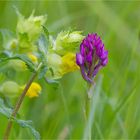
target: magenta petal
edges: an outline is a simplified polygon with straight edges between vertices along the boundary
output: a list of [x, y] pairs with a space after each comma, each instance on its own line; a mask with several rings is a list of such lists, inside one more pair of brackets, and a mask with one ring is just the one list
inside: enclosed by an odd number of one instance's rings
[[[89, 82], [93, 80], [90, 79], [93, 78], [103, 66], [106, 66], [108, 62], [108, 51], [106, 50], [105, 49], [104, 45], [100, 37], [95, 33], [91, 33], [93, 34], [88, 34], [83, 40], [80, 46], [80, 53], [77, 53], [76, 56], [76, 63], [80, 66], [81, 72], [82, 75], [85, 80]], [[98, 62], [98, 63], [95, 67], [94, 65]], [[91, 74], [88, 74], [89, 71]], [[90, 75], [92, 74], [92, 76]]]
[[84, 64], [84, 60], [83, 56], [79, 53], [77, 53], [76, 56], [76, 62], [79, 66]]
[[90, 83], [94, 82], [86, 75], [86, 74], [84, 70], [84, 67], [82, 65], [80, 68], [83, 79], [84, 79]]
[[102, 62], [102, 66], [106, 66], [108, 62], [108, 58], [104, 59]]

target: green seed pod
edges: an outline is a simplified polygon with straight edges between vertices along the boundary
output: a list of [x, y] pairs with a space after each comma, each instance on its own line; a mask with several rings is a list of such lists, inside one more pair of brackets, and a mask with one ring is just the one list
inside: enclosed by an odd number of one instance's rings
[[3, 83], [0, 87], [0, 92], [6, 96], [11, 97], [15, 97], [19, 95], [21, 93], [22, 89], [16, 82], [12, 81], [7, 81]]

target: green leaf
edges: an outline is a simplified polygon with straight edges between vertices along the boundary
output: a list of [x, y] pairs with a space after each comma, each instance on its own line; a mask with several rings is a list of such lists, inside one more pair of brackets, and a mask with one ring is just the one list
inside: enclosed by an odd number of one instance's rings
[[12, 109], [5, 106], [3, 99], [0, 98], [0, 113], [7, 117], [8, 118], [10, 118], [11, 112], [12, 114]]
[[38, 43], [40, 53], [44, 56], [46, 56], [47, 52], [47, 45], [48, 47], [47, 41], [44, 35], [42, 33], [39, 38]]
[[59, 84], [59, 82], [57, 80], [49, 79], [46, 78], [47, 83], [52, 84]]
[[42, 26], [45, 34], [47, 38], [48, 41], [49, 39], [49, 33], [48, 29], [44, 26]]
[[[36, 140], [40, 140], [40, 136], [39, 132], [35, 130], [36, 129], [32, 126], [33, 124], [34, 123], [30, 120], [25, 121], [27, 120], [21, 120], [16, 118], [12, 118], [12, 121], [16, 122], [18, 124], [22, 127], [24, 128], [28, 128], [29, 129]], [[3, 99], [0, 98], [0, 113], [9, 119], [10, 118], [12, 113], [12, 109], [6, 106], [4, 103]]]
[[41, 66], [40, 71], [38, 77], [40, 79], [44, 77], [48, 69], [46, 65], [42, 65], [42, 68]]
[[0, 65], [3, 64], [4, 64], [9, 60], [15, 59], [19, 59], [25, 62], [29, 70], [31, 70], [33, 73], [35, 71], [35, 67], [31, 60], [27, 57], [28, 56], [23, 54], [19, 54], [12, 56], [10, 56], [7, 52], [7, 54], [3, 52], [0, 54]]
[[3, 58], [10, 57], [10, 52], [6, 51], [2, 51], [4, 52], [0, 52], [0, 58]]
[[45, 36], [42, 34], [41, 34], [38, 40], [38, 50], [40, 54], [40, 58], [42, 63], [43, 63], [43, 65], [47, 66], [47, 46], [48, 46]]
[[2, 51], [4, 52], [0, 52], [0, 66], [4, 65], [8, 62], [6, 61], [5, 61], [9, 56], [10, 58], [10, 53], [7, 51]]
[[24, 128], [28, 128], [31, 132], [36, 140], [40, 140], [40, 135], [38, 131], [37, 132], [33, 126], [32, 127], [33, 122], [30, 120], [26, 120], [28, 121], [16, 119], [15, 120], [20, 126]]
[[49, 84], [52, 85], [54, 89], [58, 89], [59, 84], [60, 85], [59, 81], [52, 79], [47, 79], [45, 76], [44, 79], [48, 85]]
[[31, 72], [34, 72], [35, 70], [35, 65], [33, 63], [26, 55], [22, 54], [23, 55], [19, 54], [21, 55], [17, 55], [12, 58], [15, 59], [19, 59], [25, 62], [29, 70], [31, 70]]
[[12, 32], [6, 29], [0, 29], [0, 46], [1, 44], [3, 48], [8, 49], [9, 49], [7, 43], [12, 39], [13, 39], [14, 36], [15, 38], [15, 34]]

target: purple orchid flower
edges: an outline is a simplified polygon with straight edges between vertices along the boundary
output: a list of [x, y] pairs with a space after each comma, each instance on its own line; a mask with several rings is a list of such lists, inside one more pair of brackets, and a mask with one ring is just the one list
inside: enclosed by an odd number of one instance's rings
[[108, 52], [109, 51], [105, 50], [104, 45], [100, 37], [95, 33], [91, 33], [93, 34], [88, 34], [83, 40], [80, 46], [80, 53], [77, 53], [76, 56], [76, 62], [80, 67], [81, 73], [84, 79], [89, 82], [91, 83], [93, 82], [92, 80], [101, 68], [105, 66], [108, 62]]

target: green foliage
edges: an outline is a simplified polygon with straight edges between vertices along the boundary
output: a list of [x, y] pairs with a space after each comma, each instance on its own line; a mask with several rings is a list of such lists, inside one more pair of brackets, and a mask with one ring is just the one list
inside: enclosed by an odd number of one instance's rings
[[18, 123], [16, 124], [20, 124], [18, 125], [24, 128], [28, 128], [29, 129], [36, 140], [40, 140], [40, 133], [39, 135], [38, 131], [36, 131], [32, 125], [32, 121], [30, 120], [27, 121], [18, 119], [16, 118], [11, 118], [12, 110], [11, 108], [7, 107], [4, 103], [3, 99], [0, 98], [0, 113], [8, 118], [8, 119], [12, 119], [12, 121]]
[[[48, 48], [47, 48], [49, 44], [49, 40], [45, 39], [48, 38], [49, 38], [49, 34], [48, 33], [46, 37], [44, 34], [41, 34], [39, 39], [38, 40], [38, 49], [40, 54], [40, 58], [42, 63], [42, 65], [40, 69], [39, 76], [38, 75], [39, 79], [40, 79], [44, 77], [48, 69], [47, 66], [47, 56]], [[42, 27], [46, 30], [47, 30], [44, 26]]]
[[48, 29], [44, 26], [42, 26], [45, 34], [48, 40], [49, 40], [49, 33]]
[[12, 40], [15, 36], [15, 34], [9, 30], [7, 29], [0, 29], [0, 47], [1, 45], [0, 50], [2, 50], [2, 48], [7, 49], [5, 50], [10, 50], [10, 45]]
[[56, 42], [54, 50], [55, 50], [58, 54], [63, 55], [67, 52], [75, 52], [79, 49], [77, 49], [79, 46], [81, 42], [84, 37], [85, 36], [83, 36], [81, 31], [63, 31], [59, 33], [56, 39]]
[[5, 106], [4, 102], [0, 97], [0, 113], [2, 114], [8, 118], [10, 118], [11, 112], [12, 114], [12, 109]]
[[15, 123], [16, 121], [20, 126], [24, 128], [28, 128], [31, 132], [33, 135], [35, 139], [36, 140], [40, 140], [40, 135], [38, 131], [36, 131], [32, 125], [32, 121], [30, 120], [27, 121], [26, 119], [26, 121], [24, 120], [15, 119]]
[[6, 62], [13, 59], [18, 59], [23, 61], [23, 63], [24, 61], [30, 71], [33, 72], [36, 70], [35, 66], [32, 62], [27, 56], [28, 55], [20, 54], [21, 55], [17, 54], [13, 56], [11, 56], [4, 52], [3, 51], [0, 55], [0, 64], [4, 64], [2, 63], [6, 64], [4, 63]]
[[[92, 32], [96, 32], [101, 36], [106, 48], [109, 50], [109, 62], [106, 68], [102, 69], [97, 77], [95, 89], [93, 91], [93, 101], [91, 105], [91, 109], [90, 116], [91, 120], [90, 126], [92, 125], [91, 134], [92, 132], [92, 140], [103, 139], [101, 140], [116, 139], [121, 139], [125, 140], [134, 139], [140, 139], [140, 101], [139, 103], [140, 95], [140, 88], [139, 84], [140, 78], [140, 62], [138, 33], [140, 29], [140, 20], [139, 16], [140, 10], [140, 1], [134, 1], [89, 1], [42, 1], [38, 2], [32, 1], [27, 2], [27, 1], [18, 2], [14, 0], [12, 1], [8, 1], [0, 2], [0, 27], [15, 31], [17, 19], [17, 17], [14, 11], [11, 7], [11, 5], [16, 5], [22, 13], [28, 17], [34, 8], [35, 10], [35, 15], [48, 14], [47, 24], [44, 24], [44, 36], [48, 37], [48, 30], [49, 32], [49, 41], [52, 40], [49, 46], [45, 46], [45, 51], [40, 55], [37, 54], [39, 61], [48, 53], [48, 48], [52, 48], [52, 44], [54, 40], [51, 35], [55, 36], [62, 31], [67, 30], [69, 27], [76, 28], [84, 33], [85, 35]], [[67, 139], [81, 139], [88, 135], [87, 129], [87, 125], [84, 114], [85, 100], [85, 96], [87, 92], [87, 86], [85, 82], [82, 78], [79, 71], [65, 75], [59, 82], [57, 88], [54, 88], [55, 84], [51, 84], [51, 80], [47, 85], [43, 78], [45, 71], [49, 71], [49, 67], [42, 66], [41, 79], [38, 80], [42, 87], [42, 93], [38, 98], [30, 99], [26, 98], [19, 113], [23, 117], [33, 120], [35, 127], [40, 133], [42, 139], [58, 139], [62, 140]], [[0, 37], [0, 49], [2, 52], [5, 45], [9, 52], [8, 44], [11, 42], [11, 34], [14, 39], [16, 34], [10, 33], [10, 34], [5, 30], [1, 30]], [[19, 127], [14, 127], [14, 130], [19, 133], [12, 133], [10, 139], [16, 138], [17, 139], [30, 139], [30, 134], [26, 133], [23, 129], [19, 132]], [[15, 76], [14, 77], [17, 82], [24, 83], [28, 80], [29, 73], [14, 72]], [[0, 139], [2, 139], [8, 119], [4, 119], [2, 115], [0, 115]], [[0, 78], [0, 82], [6, 81], [9, 77], [1, 73]], [[3, 69], [7, 61], [1, 61], [0, 69]], [[33, 44], [38, 47], [38, 40], [36, 40]], [[102, 82], [100, 85], [100, 75], [103, 75]], [[12, 105], [16, 99], [12, 99]], [[5, 41], [2, 40], [5, 35]], [[12, 55], [8, 53], [11, 58]]]

